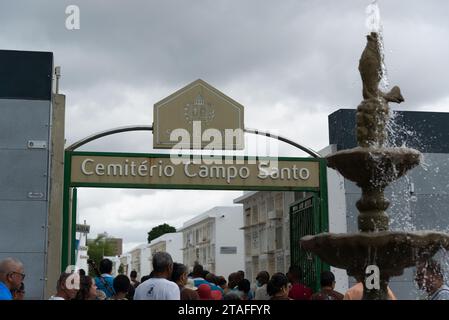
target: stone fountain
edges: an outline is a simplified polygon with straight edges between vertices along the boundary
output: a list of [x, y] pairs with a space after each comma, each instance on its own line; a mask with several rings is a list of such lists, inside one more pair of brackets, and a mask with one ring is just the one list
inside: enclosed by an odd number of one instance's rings
[[327, 157], [328, 166], [338, 171], [346, 178], [356, 183], [362, 190], [362, 195], [356, 205], [359, 212], [358, 221], [359, 233], [349, 234], [333, 234], [327, 233], [303, 237], [300, 242], [301, 248], [316, 254], [323, 261], [335, 267], [347, 270], [347, 274], [361, 280], [365, 279], [367, 265], [376, 265], [380, 271], [380, 289], [369, 289], [363, 280], [364, 290], [363, 300], [387, 299], [387, 288], [390, 277], [400, 276], [405, 268], [415, 266], [418, 261], [431, 258], [441, 248], [449, 249], [449, 235], [443, 233], [430, 231], [412, 232], [389, 231], [389, 218], [386, 212], [390, 202], [384, 196], [384, 189], [391, 183], [403, 176], [410, 170], [420, 164], [422, 154], [415, 149], [390, 147], [386, 146], [387, 136], [386, 126], [389, 119], [389, 102], [400, 103], [404, 101], [398, 86], [386, 94], [378, 88], [382, 77], [382, 58], [378, 33], [372, 31], [367, 37], [367, 44], [360, 59], [359, 69], [363, 83], [363, 100], [357, 108], [356, 131], [358, 147], [337, 152]]

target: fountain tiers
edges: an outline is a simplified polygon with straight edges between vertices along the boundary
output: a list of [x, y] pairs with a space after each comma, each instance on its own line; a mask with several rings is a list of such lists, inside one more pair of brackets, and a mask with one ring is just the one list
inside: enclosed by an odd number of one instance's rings
[[[303, 249], [314, 253], [323, 261], [338, 268], [346, 269], [348, 274], [363, 282], [364, 288], [364, 299], [387, 299], [389, 277], [402, 275], [404, 268], [412, 267], [420, 260], [430, 259], [440, 248], [449, 249], [449, 235], [437, 232], [395, 232], [389, 231], [389, 220], [386, 211], [390, 203], [384, 196], [384, 189], [392, 182], [398, 179], [420, 163], [421, 155], [419, 151], [408, 148], [388, 148], [384, 147], [387, 137], [386, 127], [389, 115], [388, 102], [404, 102], [399, 87], [395, 87], [388, 93], [384, 93], [379, 90], [379, 84], [382, 77], [382, 57], [380, 52], [379, 35], [372, 32], [367, 38], [367, 43], [360, 60], [359, 69], [363, 83], [363, 100], [357, 109], [356, 131], [358, 147], [348, 150], [340, 151], [327, 157], [328, 166], [337, 170], [346, 178], [356, 183], [362, 190], [362, 197], [356, 204], [359, 211], [358, 224], [360, 233], [348, 234], [333, 234], [327, 233], [303, 237], [300, 241], [300, 245]], [[368, 289], [364, 280], [367, 265], [377, 265], [380, 271], [380, 289]]]

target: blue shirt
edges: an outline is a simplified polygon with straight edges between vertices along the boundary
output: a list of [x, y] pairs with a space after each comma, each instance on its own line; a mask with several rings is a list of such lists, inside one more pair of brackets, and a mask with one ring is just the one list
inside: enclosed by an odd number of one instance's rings
[[202, 278], [195, 278], [193, 279], [194, 283], [194, 286], [198, 288], [201, 284], [206, 284], [210, 286], [210, 283]]
[[0, 300], [12, 300], [12, 295], [8, 287], [2, 282], [0, 282]]
[[[99, 277], [95, 277], [95, 282], [98, 289], [104, 292], [107, 298], [108, 298], [112, 297], [115, 293], [114, 289], [113, 288], [113, 283], [114, 277], [108, 274], [102, 274], [102, 277], [104, 280], [108, 285], [108, 287], [105, 286], [103, 282]], [[109, 287], [110, 289], [107, 288]], [[112, 293], [111, 291], [112, 289]]]

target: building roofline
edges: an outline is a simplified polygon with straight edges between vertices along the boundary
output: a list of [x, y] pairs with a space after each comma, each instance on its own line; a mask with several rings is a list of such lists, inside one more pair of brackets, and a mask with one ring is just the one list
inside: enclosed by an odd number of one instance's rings
[[171, 236], [178, 234], [181, 234], [181, 232], [172, 232], [170, 233], [166, 233], [162, 235], [157, 238], [153, 239], [148, 245], [148, 247], [154, 246], [155, 245], [161, 242], [165, 241], [170, 240]]
[[184, 223], [181, 228], [180, 228], [176, 231], [180, 232], [188, 228], [206, 220], [207, 219], [213, 219], [218, 217], [222, 215], [225, 210], [228, 212], [234, 210], [239, 209], [240, 211], [241, 207], [239, 206], [216, 206], [204, 212], [185, 222]]
[[246, 200], [248, 198], [253, 196], [259, 192], [261, 191], [250, 191], [243, 194], [243, 195], [239, 197], [234, 199], [233, 202], [233, 203], [238, 204], [242, 204], [244, 200]]

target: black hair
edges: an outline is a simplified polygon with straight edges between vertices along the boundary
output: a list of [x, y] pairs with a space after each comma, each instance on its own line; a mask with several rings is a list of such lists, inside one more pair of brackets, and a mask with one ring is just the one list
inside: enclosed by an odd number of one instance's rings
[[232, 291], [228, 292], [228, 293], [224, 295], [223, 300], [232, 300], [236, 301], [237, 300], [241, 300], [240, 296], [235, 292], [233, 291]]
[[217, 277], [216, 285], [221, 286], [226, 285], [227, 283], [226, 279], [222, 276], [218, 276], [220, 277]]
[[268, 272], [266, 271], [262, 271], [260, 272], [259, 272], [256, 278], [256, 280], [260, 280], [261, 283], [264, 284], [268, 283], [269, 279], [270, 281], [270, 276]]
[[130, 282], [129, 278], [125, 275], [119, 275], [115, 277], [113, 281], [113, 287], [115, 292], [118, 293], [126, 293], [129, 291], [130, 287]]
[[141, 281], [140, 282], [142, 283], [151, 278], [152, 278], [152, 274], [148, 275], [144, 275], [146, 276], [141, 277]]
[[171, 280], [172, 281], [176, 283], [181, 277], [184, 273], [187, 273], [187, 268], [184, 264], [178, 263], [173, 263], [173, 270]]
[[134, 270], [130, 272], [130, 277], [132, 278], [136, 278], [137, 276], [137, 271]]
[[288, 274], [289, 274], [294, 278], [298, 280], [302, 279], [302, 271], [300, 267], [295, 265], [293, 265], [289, 267]]
[[112, 272], [113, 265], [112, 261], [106, 258], [100, 261], [99, 269], [101, 274], [108, 274]]
[[245, 279], [244, 279], [240, 281], [237, 286], [238, 286], [238, 290], [239, 290], [245, 293], [246, 294], [248, 294], [251, 288], [251, 286], [249, 280]]
[[320, 276], [320, 281], [321, 287], [328, 287], [332, 286], [335, 280], [335, 277], [333, 273], [329, 271], [323, 271]]
[[194, 276], [202, 276], [204, 271], [203, 266], [199, 264], [195, 264], [193, 268], [193, 272], [192, 272]]
[[270, 280], [267, 284], [267, 291], [268, 295], [272, 296], [276, 294], [281, 291], [282, 288], [287, 286], [289, 281], [287, 277], [282, 273], [277, 273], [273, 274]]
[[89, 298], [89, 293], [90, 289], [93, 284], [93, 278], [89, 276], [85, 275], [84, 276], [80, 276], [80, 280], [79, 287], [80, 287], [75, 297], [75, 300], [88, 300]]
[[86, 271], [83, 269], [79, 269], [78, 272], [80, 276], [85, 276], [86, 275]]

